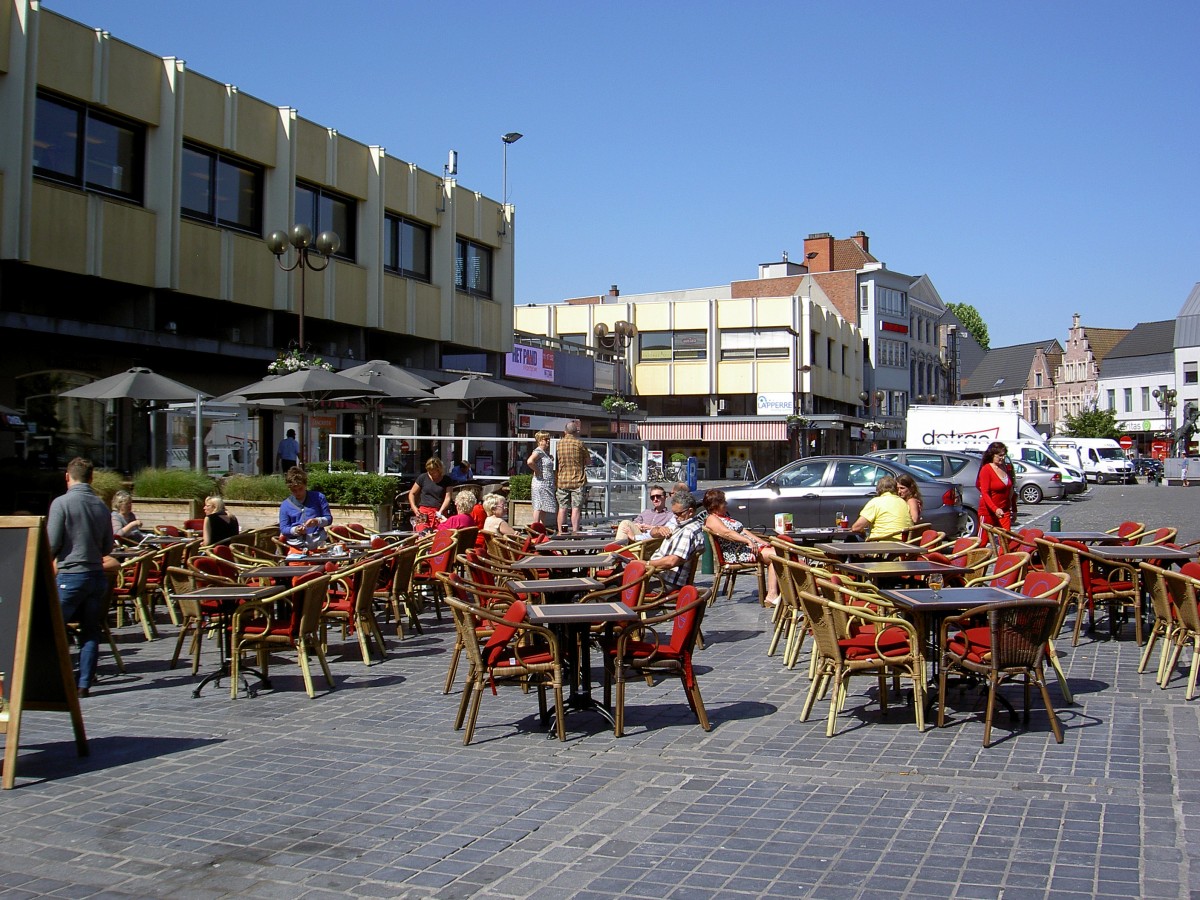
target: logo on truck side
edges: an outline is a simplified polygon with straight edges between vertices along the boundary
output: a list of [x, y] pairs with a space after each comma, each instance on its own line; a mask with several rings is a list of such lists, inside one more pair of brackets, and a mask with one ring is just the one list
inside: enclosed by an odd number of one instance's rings
[[964, 444], [983, 447], [998, 439], [999, 425], [995, 427], [973, 431], [959, 431], [951, 430], [942, 432], [932, 429], [921, 435], [922, 446], [935, 447], [955, 444], [959, 445]]

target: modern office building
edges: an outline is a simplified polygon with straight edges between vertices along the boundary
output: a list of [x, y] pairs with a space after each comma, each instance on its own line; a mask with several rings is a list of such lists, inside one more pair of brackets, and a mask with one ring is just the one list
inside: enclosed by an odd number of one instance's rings
[[[874, 434], [864, 429], [864, 344], [858, 328], [840, 316], [815, 280], [799, 265], [785, 261], [761, 265], [759, 280], [655, 294], [621, 295], [615, 287], [606, 295], [578, 298], [560, 304], [519, 306], [514, 312], [518, 330], [569, 344], [597, 347], [597, 326], [608, 336], [631, 323], [637, 332], [617, 354], [614, 392], [628, 397], [640, 410], [637, 435], [668, 454], [696, 455], [706, 477], [741, 477], [748, 461], [759, 475], [770, 471], [797, 454], [855, 452], [868, 448]], [[616, 432], [616, 417], [588, 422], [592, 437]], [[788, 418], [801, 416], [802, 426], [789, 442]]]
[[[513, 251], [516, 231], [512, 208], [457, 183], [452, 167], [433, 173], [387, 153], [385, 148], [306, 119], [282, 97], [266, 101], [188, 67], [184, 60], [132, 46], [103, 30], [56, 15], [33, 0], [5, 0], [0, 11], [0, 327], [7, 351], [0, 362], [0, 403], [23, 410], [32, 430], [17, 441], [16, 452], [56, 458], [82, 451], [123, 468], [146, 456], [148, 432], [128, 409], [55, 400], [63, 390], [140, 365], [217, 395], [261, 378], [278, 354], [300, 342], [339, 369], [379, 357], [443, 382], [458, 377], [445, 368], [499, 373], [512, 350]], [[284, 272], [264, 240], [298, 223], [341, 239], [323, 271]], [[454, 434], [466, 412], [447, 402], [398, 415], [420, 434]], [[252, 416], [253, 440], [270, 449], [281, 435], [281, 416], [269, 412]], [[487, 408], [472, 423], [473, 434], [496, 434], [504, 412]], [[348, 417], [330, 409], [317, 416], [319, 430], [350, 428]], [[158, 441], [158, 462], [169, 440]]]

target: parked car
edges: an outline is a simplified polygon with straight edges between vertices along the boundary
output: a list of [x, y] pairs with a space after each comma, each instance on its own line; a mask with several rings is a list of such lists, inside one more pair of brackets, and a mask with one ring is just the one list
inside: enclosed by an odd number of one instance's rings
[[1014, 460], [1010, 460], [1016, 476], [1016, 487], [1018, 499], [1023, 503], [1037, 505], [1044, 499], [1057, 500], [1065, 497], [1065, 490], [1060, 473], [1037, 466], [1031, 463]]
[[844, 512], [852, 523], [865, 503], [875, 495], [875, 485], [881, 478], [908, 473], [919, 483], [924, 503], [924, 518], [937, 530], [956, 537], [963, 531], [965, 517], [959, 487], [949, 482], [932, 479], [926, 472], [886, 459], [874, 459], [858, 456], [822, 456], [797, 460], [747, 486], [725, 489], [729, 514], [751, 528], [772, 530], [776, 513], [792, 513], [794, 527], [814, 527], [833, 524], [837, 513]]
[[962, 495], [962, 504], [966, 518], [962, 531], [963, 536], [973, 536], [978, 530], [979, 491], [976, 485], [982, 457], [960, 452], [910, 448], [896, 448], [869, 452], [866, 457], [896, 461], [909, 467], [926, 473], [931, 478], [952, 483], [959, 487]]

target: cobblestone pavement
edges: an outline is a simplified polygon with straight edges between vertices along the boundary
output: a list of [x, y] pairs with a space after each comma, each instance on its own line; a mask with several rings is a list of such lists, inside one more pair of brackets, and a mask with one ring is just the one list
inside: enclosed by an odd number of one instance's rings
[[[953, 723], [918, 734], [910, 707], [901, 704], [881, 719], [872, 679], [855, 680], [835, 738], [824, 737], [824, 700], [807, 723], [797, 721], [808, 676], [803, 663], [790, 673], [766, 653], [768, 619], [743, 583], [732, 602], [723, 599], [710, 611], [698, 675], [714, 728], [706, 735], [694, 722], [677, 681], [629, 687], [628, 735], [618, 740], [595, 714], [571, 715], [565, 744], [547, 738], [536, 717], [536, 698], [510, 686], [484, 697], [475, 742], [466, 748], [451, 727], [458, 696], [441, 693], [453, 628], [427, 616], [425, 636], [389, 637], [389, 660], [365, 667], [355, 645], [330, 647], [337, 689], [307, 700], [295, 663], [281, 655], [272, 668], [275, 690], [235, 701], [216, 688], [193, 700], [191, 674], [166, 668], [172, 635], [147, 644], [132, 627], [118, 633], [130, 672], [120, 677], [103, 654], [100, 683], [83, 703], [92, 755], [76, 759], [66, 715], [30, 712], [25, 719], [17, 789], [0, 795], [0, 892], [3, 896], [584, 898], [631, 897], [920, 897], [1028, 898], [1048, 896], [1181, 897], [1200, 889], [1200, 866], [1193, 865], [1200, 842], [1195, 765], [1200, 749], [1199, 701], [1186, 703], [1180, 674], [1164, 692], [1136, 672], [1139, 652], [1132, 640], [1060, 642], [1077, 703], [1067, 707], [1050, 687], [1066, 731], [1064, 744], [1056, 745], [1036, 698], [1030, 727], [1012, 732], [1010, 717], [998, 714], [997, 743], [985, 751], [974, 694], [956, 694]], [[1110, 525], [1121, 519], [1182, 523], [1181, 540], [1200, 538], [1189, 490], [1104, 486], [1066, 504], [1024, 509], [1026, 524], [1060, 514], [1065, 530]]]

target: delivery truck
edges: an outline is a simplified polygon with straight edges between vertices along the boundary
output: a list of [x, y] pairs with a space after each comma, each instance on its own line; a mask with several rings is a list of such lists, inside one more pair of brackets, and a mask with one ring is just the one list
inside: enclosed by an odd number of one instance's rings
[[1117, 441], [1110, 438], [1054, 437], [1048, 441], [1051, 448], [1070, 463], [1077, 463], [1087, 477], [1101, 485], [1108, 482], [1129, 483], [1135, 482], [1133, 465]]
[[962, 451], [981, 453], [995, 440], [1007, 445], [1010, 456], [1059, 472], [1067, 494], [1081, 493], [1087, 489], [1087, 480], [1082, 470], [1060, 458], [1047, 443], [1046, 438], [1014, 409], [949, 405], [915, 405], [909, 408], [907, 418], [906, 447]]

